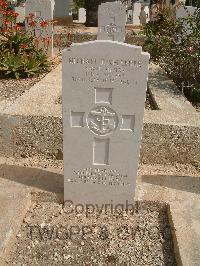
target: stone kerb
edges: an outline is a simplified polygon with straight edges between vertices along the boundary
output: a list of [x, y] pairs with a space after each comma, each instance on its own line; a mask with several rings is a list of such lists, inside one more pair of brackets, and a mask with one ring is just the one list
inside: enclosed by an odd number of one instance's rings
[[[62, 149], [62, 114], [60, 100], [58, 100], [61, 95], [61, 65], [60, 65], [50, 73], [46, 75], [46, 77], [36, 84], [28, 91], [12, 103], [4, 101], [0, 105], [0, 121], [1, 125], [0, 132], [0, 156], [13, 157], [17, 158], [21, 157], [42, 156], [46, 158], [51, 157], [61, 159]], [[194, 108], [178, 90], [174, 84], [159, 67], [153, 65], [149, 70], [149, 78], [148, 85], [160, 110], [145, 110], [144, 117], [144, 123], [141, 152], [140, 153], [140, 161], [144, 163], [155, 163], [162, 164], [176, 162], [186, 164], [200, 161], [199, 155], [200, 137], [200, 114]]]

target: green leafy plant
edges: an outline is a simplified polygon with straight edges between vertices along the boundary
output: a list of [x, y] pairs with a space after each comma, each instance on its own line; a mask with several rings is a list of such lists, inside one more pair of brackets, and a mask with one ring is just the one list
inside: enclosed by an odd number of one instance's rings
[[165, 9], [157, 13], [157, 20], [151, 22], [147, 24], [146, 29], [147, 40], [144, 45], [144, 50], [148, 51], [151, 55], [151, 60], [155, 63], [160, 65], [169, 75], [174, 81], [181, 91], [192, 101], [199, 101], [200, 89], [199, 85], [200, 83], [200, 15], [200, 9], [197, 9], [194, 15], [187, 18], [180, 19], [176, 19], [172, 11], [168, 9]]
[[[49, 43], [49, 38], [36, 38], [36, 36], [28, 34], [24, 32], [20, 25], [16, 23], [16, 19], [18, 14], [13, 11], [7, 9], [8, 3], [4, 0], [0, 0], [0, 14], [3, 22], [0, 31], [0, 77], [14, 77], [16, 78], [34, 76], [48, 71], [50, 64], [48, 60], [47, 56], [44, 50], [38, 48], [38, 43], [40, 39], [48, 45]], [[34, 27], [36, 24], [34, 20], [34, 17], [31, 13], [30, 16], [26, 18], [28, 24], [34, 32]], [[40, 22], [41, 27], [45, 29], [49, 24], [45, 20]], [[54, 20], [49, 23], [54, 23]]]

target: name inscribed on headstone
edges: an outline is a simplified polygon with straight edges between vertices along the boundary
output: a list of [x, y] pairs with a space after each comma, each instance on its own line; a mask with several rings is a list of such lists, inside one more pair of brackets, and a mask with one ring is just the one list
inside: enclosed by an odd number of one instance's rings
[[83, 71], [79, 73], [75, 73], [72, 77], [73, 82], [104, 82], [109, 82], [113, 83], [113, 82], [121, 84], [125, 84], [129, 85], [131, 80], [127, 79], [126, 71], [132, 69], [137, 68], [141, 68], [142, 64], [140, 60], [135, 60], [134, 58], [126, 60], [122, 59], [108, 59], [104, 58], [100, 59], [96, 57], [91, 58], [91, 57], [86, 58], [70, 57], [68, 63], [72, 65], [82, 65], [83, 67]]

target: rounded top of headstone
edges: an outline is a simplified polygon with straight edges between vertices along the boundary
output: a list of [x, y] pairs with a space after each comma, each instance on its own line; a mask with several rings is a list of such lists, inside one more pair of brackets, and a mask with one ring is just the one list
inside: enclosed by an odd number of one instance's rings
[[[107, 40], [98, 40], [94, 41], [79, 43], [73, 43], [70, 47], [65, 49], [62, 51], [62, 55], [68, 54], [69, 51], [75, 51], [79, 52], [81, 48], [82, 49], [86, 49], [89, 48], [88, 54], [92, 54], [95, 48], [97, 48], [98, 52], [96, 55], [97, 57], [104, 53], [104, 49], [106, 48], [110, 48], [110, 50], [113, 53], [121, 48], [124, 53], [121, 55], [122, 57], [126, 50], [127, 51], [130, 50], [130, 53], [134, 51], [135, 54], [145, 56], [149, 60], [150, 55], [146, 52], [143, 52], [141, 46], [132, 45], [125, 43], [115, 41]], [[116, 56], [118, 56], [118, 53], [116, 53]], [[130, 58], [132, 55], [133, 54], [130, 54]]]

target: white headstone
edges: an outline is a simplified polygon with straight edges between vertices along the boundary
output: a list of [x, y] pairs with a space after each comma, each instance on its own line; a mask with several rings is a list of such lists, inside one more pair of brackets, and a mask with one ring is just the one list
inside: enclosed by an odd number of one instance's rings
[[75, 204], [79, 203], [86, 204], [124, 203], [133, 200], [136, 180], [141, 138], [148, 71], [149, 54], [142, 52], [141, 47], [110, 41], [95, 41], [79, 44], [74, 44], [63, 52], [63, 83], [62, 87], [63, 95], [63, 114], [64, 136], [64, 154], [65, 202], [70, 200]]
[[195, 12], [197, 8], [192, 6], [178, 6], [176, 10], [176, 16], [177, 20], [179, 18], [186, 18], [190, 16], [194, 15]]
[[[194, 15], [195, 12], [197, 8], [192, 6], [178, 6], [176, 10], [176, 18], [178, 19], [187, 18]], [[186, 34], [190, 34], [192, 30], [191, 29], [191, 25], [186, 21], [182, 22], [184, 23], [183, 25], [185, 26]]]
[[140, 19], [139, 18], [141, 10], [141, 3], [134, 3], [133, 18], [133, 25], [140, 25]]
[[145, 13], [147, 14], [147, 18], [146, 22], [149, 22], [150, 18], [149, 10], [149, 6], [145, 6], [144, 9]]
[[79, 11], [79, 15], [78, 19], [79, 17], [79, 22], [81, 23], [85, 23], [86, 21], [86, 9], [84, 8], [80, 8]]
[[[26, 31], [35, 36], [38, 38], [42, 37], [41, 38], [39, 45], [40, 48], [45, 49], [48, 47], [47, 53], [49, 56], [53, 56], [53, 26], [50, 22], [49, 25], [45, 28], [40, 27], [40, 22], [45, 21], [49, 21], [53, 20], [53, 16], [54, 0], [36, 0], [38, 1], [32, 0], [27, 0], [25, 4], [25, 15], [27, 18], [30, 14], [34, 14], [33, 20], [36, 22], [36, 26], [34, 30], [30, 27], [26, 20], [26, 23], [25, 21], [26, 27]], [[44, 38], [48, 38], [48, 41], [44, 42]]]
[[18, 6], [20, 7], [15, 7], [15, 12], [18, 13], [17, 20], [16, 18], [16, 23], [24, 23], [25, 19], [25, 7], [22, 7]]
[[125, 38], [125, 34], [126, 14], [126, 9], [124, 5], [120, 2], [106, 2], [108, 3], [103, 3], [99, 6], [98, 13], [98, 32], [97, 39], [100, 40], [110, 40], [115, 41], [124, 42]]

